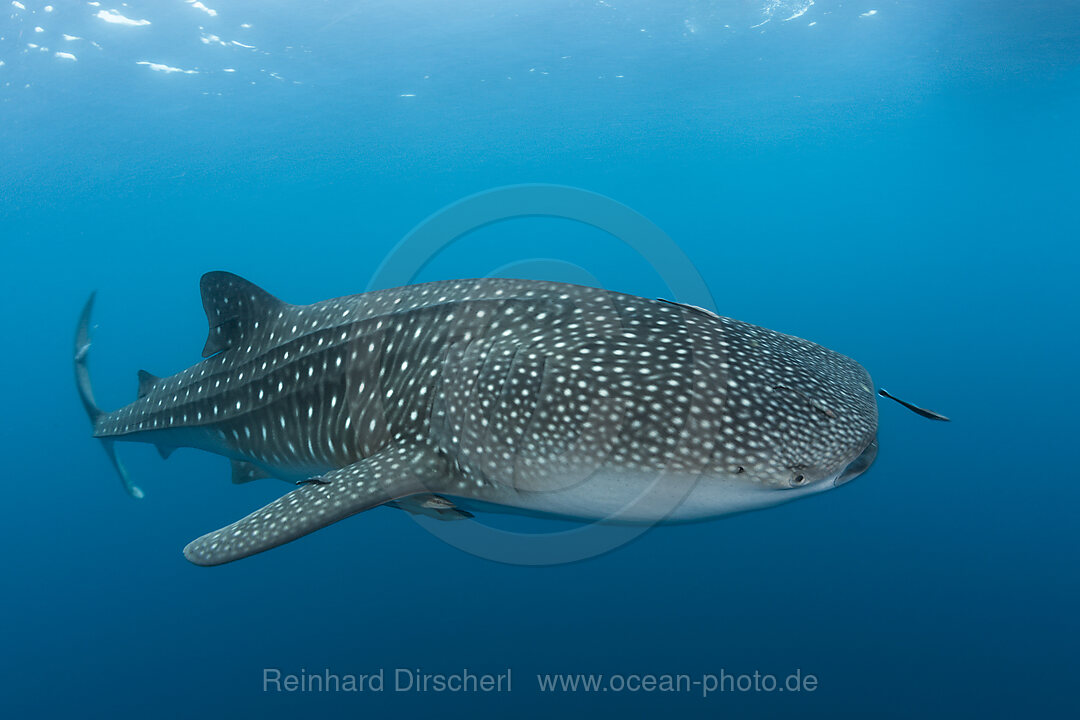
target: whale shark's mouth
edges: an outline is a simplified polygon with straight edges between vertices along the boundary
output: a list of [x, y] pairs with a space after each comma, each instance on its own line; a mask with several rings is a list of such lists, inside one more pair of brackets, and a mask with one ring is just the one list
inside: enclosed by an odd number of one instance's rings
[[863, 473], [871, 466], [875, 459], [878, 451], [878, 446], [876, 434], [858, 457], [846, 466], [834, 482], [834, 487], [837, 487], [850, 481]]

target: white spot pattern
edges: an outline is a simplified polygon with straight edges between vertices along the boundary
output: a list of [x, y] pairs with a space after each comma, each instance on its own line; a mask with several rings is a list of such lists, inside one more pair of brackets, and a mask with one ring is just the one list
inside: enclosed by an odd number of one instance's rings
[[145, 397], [97, 420], [96, 436], [168, 441], [170, 432], [196, 446], [237, 456], [269, 471], [294, 475], [333, 473], [392, 448], [403, 438], [419, 438], [447, 461], [446, 487], [471, 487], [470, 496], [495, 498], [578, 481], [601, 469], [665, 470], [777, 489], [806, 485], [835, 474], [860, 453], [876, 432], [876, 404], [867, 372], [852, 360], [813, 343], [694, 308], [590, 288], [535, 281], [493, 279], [438, 282], [335, 299], [306, 306], [287, 305], [248, 282], [227, 273], [209, 273], [201, 282], [210, 329], [204, 362], [156, 382]]

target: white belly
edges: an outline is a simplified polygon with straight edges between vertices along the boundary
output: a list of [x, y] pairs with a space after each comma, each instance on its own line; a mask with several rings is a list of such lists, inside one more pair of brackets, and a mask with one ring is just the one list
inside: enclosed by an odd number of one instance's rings
[[564, 486], [524, 491], [505, 486], [474, 496], [453, 494], [461, 507], [629, 524], [694, 521], [778, 505], [832, 487], [831, 481], [823, 481], [806, 487], [778, 490], [740, 478], [717, 476], [706, 477], [613, 470], [600, 470], [582, 481]]

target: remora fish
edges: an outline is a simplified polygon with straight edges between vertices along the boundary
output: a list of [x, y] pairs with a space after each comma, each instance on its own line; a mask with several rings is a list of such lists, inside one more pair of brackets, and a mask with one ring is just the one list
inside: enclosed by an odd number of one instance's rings
[[230, 526], [196, 539], [183, 550], [191, 563], [218, 565], [278, 546], [353, 514], [384, 504], [445, 519], [469, 517], [469, 510], [485, 509], [625, 523], [688, 521], [771, 506], [842, 485], [869, 468], [876, 455], [877, 407], [870, 376], [857, 362], [814, 343], [684, 305], [560, 283], [502, 279], [444, 281], [355, 295], [302, 306], [287, 304], [236, 275], [211, 271], [200, 280], [209, 331], [201, 362], [166, 379], [140, 371], [138, 400], [112, 413], [101, 412], [94, 400], [86, 367], [92, 295], [83, 312], [76, 335], [75, 366], [79, 394], [129, 493], [141, 496], [114, 455], [114, 440], [153, 442], [165, 457], [175, 447], [194, 447], [231, 458], [234, 483], [275, 476], [300, 486]]

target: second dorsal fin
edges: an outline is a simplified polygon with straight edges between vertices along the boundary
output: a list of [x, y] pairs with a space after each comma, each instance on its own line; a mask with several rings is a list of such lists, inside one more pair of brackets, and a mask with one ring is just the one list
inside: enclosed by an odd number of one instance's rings
[[202, 353], [203, 358], [228, 349], [240, 343], [254, 331], [255, 323], [277, 314], [284, 303], [252, 283], [234, 274], [222, 271], [204, 273], [200, 282], [203, 305], [208, 319], [209, 329], [207, 340]]

